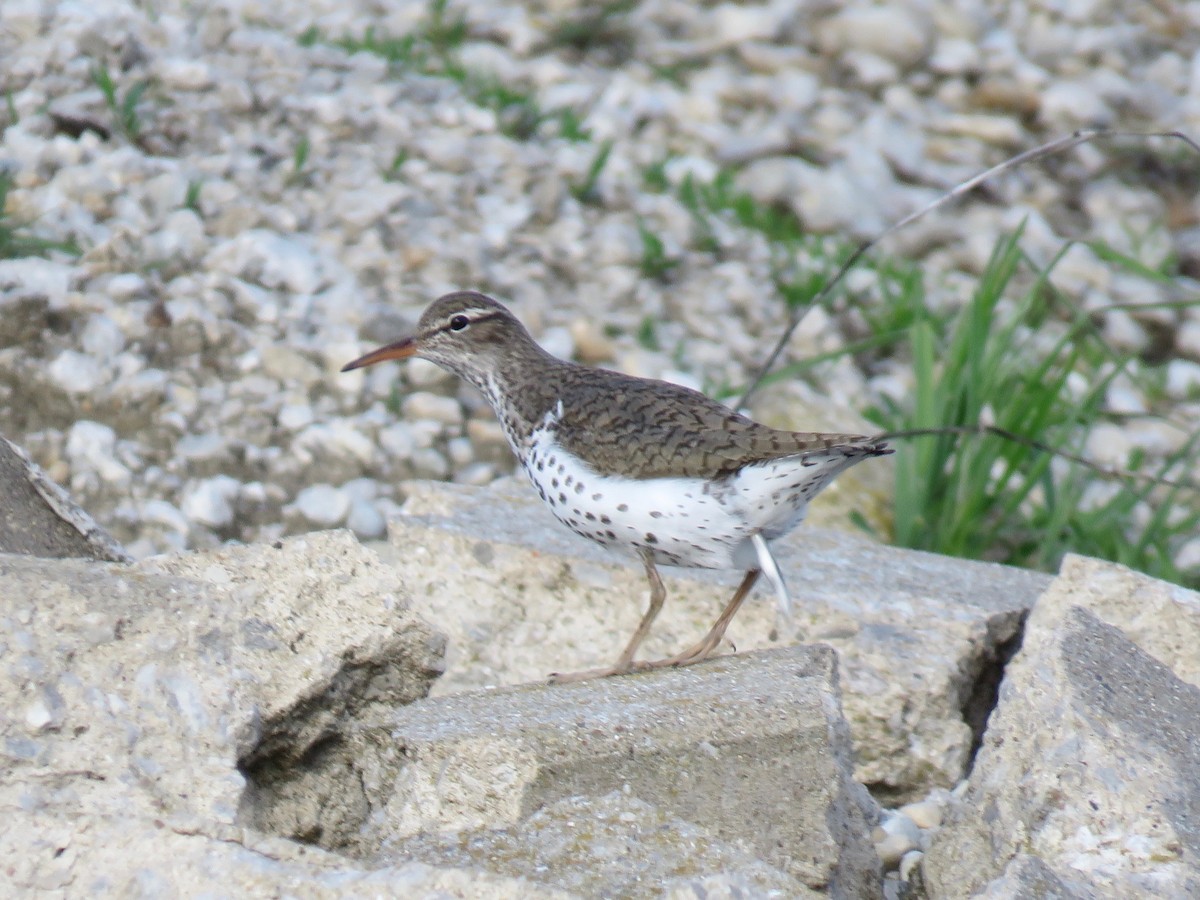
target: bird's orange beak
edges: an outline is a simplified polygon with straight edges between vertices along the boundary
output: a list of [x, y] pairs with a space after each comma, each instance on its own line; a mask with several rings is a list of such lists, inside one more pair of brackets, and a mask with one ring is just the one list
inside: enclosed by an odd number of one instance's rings
[[417, 346], [415, 338], [410, 337], [379, 348], [345, 365], [340, 371], [345, 372], [390, 360], [400, 360], [412, 357], [417, 354]]

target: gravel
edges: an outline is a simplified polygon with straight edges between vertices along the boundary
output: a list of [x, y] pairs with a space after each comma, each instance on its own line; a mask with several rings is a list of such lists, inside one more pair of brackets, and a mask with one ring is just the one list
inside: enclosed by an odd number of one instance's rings
[[[412, 476], [481, 483], [513, 468], [498, 429], [478, 397], [421, 360], [340, 375], [344, 362], [405, 332], [428, 302], [448, 289], [479, 288], [502, 297], [556, 354], [709, 388], [745, 383], [786, 320], [769, 242], [728, 215], [714, 223], [704, 248], [679, 190], [731, 166], [735, 188], [798, 216], [808, 229], [852, 239], [871, 236], [969, 175], [1075, 127], [1168, 128], [1200, 135], [1200, 3], [983, 2], [697, 4], [649, 0], [604, 17], [593, 6], [541, 2], [449, 5], [445, 22], [466, 16], [458, 58], [472, 74], [464, 84], [336, 45], [340, 37], [395, 36], [431, 28], [428, 4], [299, 0], [154, 3], [9, 0], [0, 5], [0, 168], [12, 178], [5, 213], [43, 238], [77, 244], [80, 257], [0, 260], [0, 432], [22, 444], [136, 555], [346, 524], [365, 537], [378, 536]], [[1176, 256], [1188, 277], [1200, 272], [1200, 200], [1170, 166], [1173, 149], [1124, 141], [1092, 146], [1000, 179], [964, 203], [925, 218], [883, 248], [921, 262], [933, 309], [960, 306], [1000, 235], [1025, 220], [1027, 253], [1047, 263], [1072, 239], [1098, 239], [1149, 263]], [[1197, 288], [1187, 277], [1161, 285], [1125, 275], [1079, 243], [1059, 263], [1055, 284], [1094, 315], [1112, 344], [1160, 360], [1171, 414], [1179, 421], [1200, 419], [1200, 311], [1153, 305]], [[809, 384], [771, 387], [780, 399], [818, 393], [847, 418], [881, 396], [905, 396], [912, 376], [886, 359], [865, 369], [846, 358], [808, 371]], [[808, 319], [785, 354], [785, 364], [853, 342], [862, 313], [847, 305]], [[1114, 407], [1134, 413], [1164, 401], [1118, 379], [1109, 392]], [[1162, 431], [1131, 419], [1122, 446], [1169, 453]], [[850, 282], [858, 306], [883, 303], [874, 271], [861, 269]], [[664, 270], [644, 272], [645, 233], [661, 240]], [[94, 76], [103, 69], [116, 86], [111, 109]], [[500, 108], [496, 84], [532, 101]], [[593, 185], [587, 177], [606, 141], [612, 150]], [[669, 184], [663, 193], [647, 186], [648, 170]], [[546, 119], [524, 124], [534, 101]]]

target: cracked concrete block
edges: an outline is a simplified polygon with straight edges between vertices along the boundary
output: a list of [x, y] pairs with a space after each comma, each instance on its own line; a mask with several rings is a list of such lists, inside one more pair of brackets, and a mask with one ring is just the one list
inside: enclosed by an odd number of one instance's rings
[[1018, 852], [1007, 864], [1002, 875], [988, 884], [978, 896], [983, 900], [1069, 900], [1090, 900], [1096, 895], [1080, 883], [1069, 884], [1039, 858]]
[[[353, 722], [422, 696], [440, 669], [442, 639], [406, 607], [387, 567], [345, 532], [298, 537], [281, 543], [156, 559], [133, 565], [0, 555], [0, 708], [11, 712], [0, 718], [0, 816], [23, 827], [0, 829], [0, 892], [6, 895], [53, 887], [90, 894], [95, 890], [127, 893], [118, 886], [146, 883], [149, 892], [175, 895], [213, 861], [233, 862], [242, 831], [239, 813], [247, 787], [243, 770], [277, 765]], [[260, 885], [249, 864], [240, 869], [248, 896]], [[191, 820], [185, 842], [169, 822]], [[222, 887], [240, 895], [237, 882], [222, 881]]]
[[210, 822], [199, 823], [181, 816], [98, 816], [82, 813], [67, 822], [55, 811], [24, 811], [20, 820], [32, 834], [0, 833], [0, 849], [6, 864], [0, 868], [0, 889], [5, 897], [233, 897], [251, 900], [285, 897], [338, 900], [349, 897], [412, 897], [463, 900], [574, 900], [575, 895], [520, 879], [495, 875], [479, 870], [456, 869], [412, 862], [383, 867], [369, 866], [321, 849]]
[[[996, 897], [1027, 896], [1012, 886], [1030, 880], [1059, 884], [1060, 895], [1088, 897], [1200, 897], [1200, 688], [1179, 678], [1154, 652], [1194, 673], [1196, 624], [1200, 595], [1135, 574], [1115, 565], [1073, 558], [1030, 614], [1022, 648], [1010, 663], [964, 798], [952, 810], [924, 860], [931, 897], [960, 897], [977, 890]], [[1016, 862], [1021, 854], [1041, 863]]]
[[[993, 702], [996, 678], [1017, 641], [1025, 612], [1051, 579], [1038, 573], [890, 548], [843, 533], [803, 527], [776, 544], [776, 553], [794, 600], [797, 627], [781, 642], [820, 641], [835, 647], [840, 654], [844, 710], [854, 739], [857, 778], [891, 803], [919, 799], [933, 786], [951, 787], [965, 775], [976, 736]], [[525, 483], [510, 478], [482, 488], [423, 482], [408, 483], [406, 513], [390, 522], [390, 547], [379, 551], [412, 590], [414, 607], [449, 634], [447, 673], [434, 687], [435, 694], [544, 679], [550, 673], [610, 664], [634, 630], [646, 604], [647, 586], [640, 564], [579, 538], [557, 523]], [[641, 654], [646, 659], [674, 654], [703, 635], [731, 594], [741, 573], [662, 567], [669, 598]], [[761, 586], [735, 619], [728, 634], [739, 651], [779, 646], [768, 638], [775, 624], [774, 599]]]
[[1118, 628], [1144, 651], [1172, 669], [1175, 676], [1200, 688], [1200, 594], [1111, 562], [1070, 554], [1064, 558], [1060, 571], [1037, 604], [1047, 610], [1078, 606], [1088, 609], [1103, 621]]
[[51, 558], [85, 558], [113, 561], [130, 561], [126, 551], [33, 462], [22, 448], [0, 436], [0, 527], [0, 552]]
[[[388, 856], [414, 858], [441, 867], [485, 867], [494, 878], [497, 870], [514, 873], [537, 882], [553, 881], [579, 897], [652, 897], [667, 900], [715, 900], [719, 898], [815, 898], [850, 894], [833, 889], [828, 892], [812, 889], [776, 866], [772, 866], [736, 841], [723, 840], [704, 827], [672, 816], [627, 791], [615, 791], [600, 797], [572, 797], [546, 805], [516, 825], [471, 832], [465, 841], [460, 833], [430, 833], [395, 844]], [[878, 895], [878, 885], [868, 885], [873, 891], [868, 896]]]
[[140, 571], [184, 578], [204, 585], [204, 591], [233, 619], [204, 633], [203, 652], [210, 659], [242, 655], [240, 677], [254, 684], [253, 729], [238, 744], [243, 765], [254, 766], [285, 753], [302, 754], [334, 731], [341, 720], [358, 720], [423, 697], [442, 670], [445, 638], [411, 610], [404, 588], [374, 553], [360, 544], [350, 531], [311, 533], [278, 542], [151, 558], [137, 565]]
[[799, 647], [725, 658], [704, 666], [564, 685], [540, 685], [427, 699], [399, 709], [374, 744], [376, 757], [360, 756], [346, 781], [366, 785], [371, 807], [368, 824], [354, 835], [355, 853], [386, 863], [413, 858], [438, 865], [473, 866], [590, 896], [662, 896], [657, 887], [670, 881], [681, 897], [705, 880], [731, 874], [753, 888], [752, 897], [782, 890], [784, 896], [806, 896], [811, 890], [846, 898], [879, 896], [882, 874], [869, 836], [875, 805], [851, 774], [849, 738], [839, 708], [836, 657], [828, 647]]

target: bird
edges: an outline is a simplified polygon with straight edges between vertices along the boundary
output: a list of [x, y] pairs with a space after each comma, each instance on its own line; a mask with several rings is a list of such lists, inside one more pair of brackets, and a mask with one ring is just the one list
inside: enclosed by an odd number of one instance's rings
[[[701, 662], [710, 657], [761, 574], [773, 586], [781, 616], [790, 616], [792, 601], [769, 544], [801, 524], [809, 502], [841, 472], [863, 460], [893, 453], [885, 439], [855, 434], [793, 432], [767, 427], [691, 388], [559, 359], [542, 348], [505, 304], [477, 291], [456, 291], [434, 300], [421, 315], [414, 333], [357, 358], [343, 367], [343, 373], [387, 361], [419, 357], [434, 363], [474, 386], [489, 402], [524, 473], [556, 519], [577, 534], [606, 547], [638, 556], [649, 584], [649, 603], [634, 633], [612, 666], [550, 676], [557, 683]], [[657, 567], [661, 565], [740, 570], [746, 574], [713, 626], [699, 642], [671, 657], [639, 661], [637, 653], [665, 602], [666, 592]]]

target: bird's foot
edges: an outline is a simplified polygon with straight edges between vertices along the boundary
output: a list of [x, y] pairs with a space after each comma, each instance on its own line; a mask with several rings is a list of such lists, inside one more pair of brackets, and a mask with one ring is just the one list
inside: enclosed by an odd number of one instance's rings
[[712, 657], [716, 646], [702, 642], [674, 656], [658, 660], [633, 662], [633, 670], [638, 671], [672, 667], [683, 667], [701, 662]]
[[626, 674], [635, 670], [640, 664], [636, 663], [622, 664], [570, 673], [552, 673], [548, 678], [548, 684], [561, 684], [577, 682]]
[[703, 641], [674, 656], [658, 660], [637, 660], [626, 662], [620, 662], [612, 666], [581, 671], [573, 673], [554, 673], [549, 676], [548, 683], [553, 684], [569, 683], [671, 667], [681, 667], [698, 663], [713, 657], [715, 650], [723, 643], [728, 643], [731, 650], [736, 654], [736, 645], [731, 641], [726, 639], [717, 642]]

